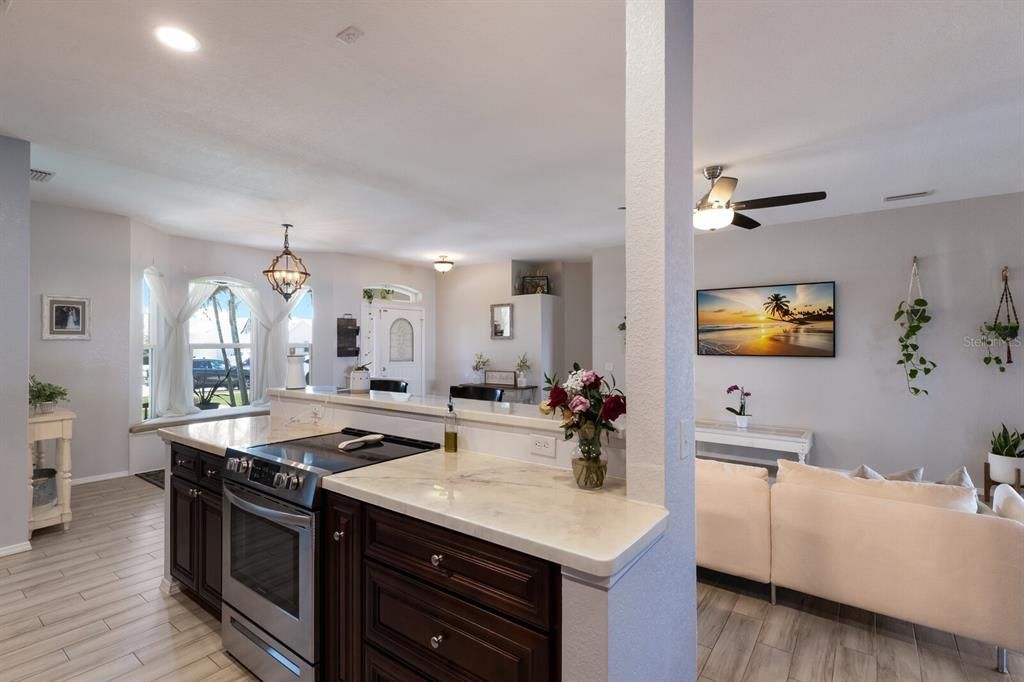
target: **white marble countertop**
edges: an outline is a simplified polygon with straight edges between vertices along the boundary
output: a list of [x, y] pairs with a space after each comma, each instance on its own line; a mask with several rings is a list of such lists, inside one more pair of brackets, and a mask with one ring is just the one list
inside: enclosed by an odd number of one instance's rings
[[[420, 396], [410, 394], [379, 391], [357, 394], [350, 393], [347, 389], [338, 389], [332, 386], [310, 386], [301, 390], [269, 389], [268, 394], [273, 398], [327, 403], [431, 416], [443, 418], [447, 411], [448, 397], [434, 395]], [[538, 405], [458, 399], [453, 401], [459, 420], [523, 427], [536, 431], [561, 433], [559, 417], [540, 414]], [[614, 422], [621, 434], [625, 428], [625, 417]]]
[[610, 478], [608, 487], [597, 492], [578, 489], [569, 470], [472, 452], [447, 453], [437, 450], [330, 476], [322, 481], [325, 489], [529, 554], [600, 578], [609, 577], [621, 570], [663, 533], [669, 512], [661, 507], [626, 499], [624, 481]]
[[223, 456], [227, 447], [244, 448], [252, 446], [301, 438], [333, 432], [338, 429], [303, 423], [298, 423], [266, 416], [258, 416], [197, 423], [159, 429], [158, 434], [166, 441], [177, 442], [216, 455]]

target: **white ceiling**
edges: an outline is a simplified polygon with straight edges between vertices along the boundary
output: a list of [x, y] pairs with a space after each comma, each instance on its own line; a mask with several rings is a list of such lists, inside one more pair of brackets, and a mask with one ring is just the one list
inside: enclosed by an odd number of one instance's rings
[[[271, 248], [280, 244], [279, 222], [294, 222], [296, 250], [335, 250], [425, 262], [444, 252], [463, 264], [504, 258], [585, 257], [592, 247], [622, 242], [624, 69], [623, 2], [432, 1], [232, 2], [11, 0], [0, 18], [0, 132], [33, 142], [33, 166], [58, 173], [48, 185], [33, 184], [34, 198], [126, 214], [178, 234]], [[750, 212], [769, 229], [771, 224], [882, 209], [884, 195], [934, 189], [934, 196], [897, 205], [1024, 191], [1024, 3], [1016, 1], [922, 2], [698, 1], [696, 11], [695, 166], [723, 162], [740, 181], [736, 199], [825, 189], [827, 202]], [[172, 53], [152, 39], [152, 28], [165, 23], [192, 31], [204, 47], [196, 54]], [[335, 40], [335, 33], [354, 23], [366, 33], [354, 46]], [[707, 190], [695, 167], [694, 192]]]

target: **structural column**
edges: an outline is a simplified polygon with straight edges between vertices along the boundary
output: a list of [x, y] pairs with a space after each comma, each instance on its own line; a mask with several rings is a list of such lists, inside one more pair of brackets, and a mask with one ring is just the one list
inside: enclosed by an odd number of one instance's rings
[[0, 556], [29, 549], [28, 539], [29, 490], [25, 484], [29, 477], [29, 461], [25, 456], [28, 439], [28, 417], [27, 388], [29, 372], [29, 277], [30, 247], [29, 142], [0, 136], [0, 272], [4, 272], [4, 286], [0, 288], [0, 317], [4, 322], [0, 335], [0, 419], [0, 461], [5, 467], [5, 474], [0, 481]]
[[608, 581], [575, 574], [563, 574], [563, 680], [693, 680], [696, 676], [696, 613], [694, 509], [694, 407], [693, 384], [694, 318], [692, 201], [693, 165], [692, 154], [693, 0], [626, 0], [626, 304], [629, 329], [626, 352], [626, 372], [628, 376], [627, 495], [634, 500], [665, 506], [670, 512], [666, 533], [629, 567]]

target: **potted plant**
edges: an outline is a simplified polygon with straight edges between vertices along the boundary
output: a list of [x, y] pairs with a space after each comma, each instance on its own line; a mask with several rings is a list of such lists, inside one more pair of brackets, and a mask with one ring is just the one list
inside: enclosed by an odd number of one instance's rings
[[743, 429], [748, 428], [750, 415], [747, 412], [747, 400], [752, 394], [746, 391], [744, 387], [737, 385], [733, 385], [727, 388], [727, 394], [731, 394], [735, 392], [739, 392], [739, 408], [727, 407], [725, 409], [735, 415], [736, 423], [737, 427]]
[[603, 487], [607, 471], [607, 463], [601, 459], [602, 449], [601, 436], [618, 430], [613, 423], [626, 412], [626, 398], [622, 391], [609, 384], [592, 370], [582, 369], [578, 363], [573, 363], [573, 370], [564, 383], [559, 383], [558, 378], [545, 376], [545, 388], [549, 396], [540, 405], [540, 411], [544, 414], [552, 414], [558, 409], [562, 418], [561, 426], [566, 442], [576, 436], [576, 455], [572, 461], [574, 477], [578, 486], [583, 489], [598, 489]]
[[372, 304], [374, 299], [374, 293], [373, 289], [369, 288], [364, 288], [362, 291], [362, 295], [364, 299], [368, 304]]
[[368, 393], [370, 389], [371, 376], [369, 368], [372, 362], [365, 363], [356, 365], [350, 372], [350, 384], [349, 388], [351, 393]]
[[489, 365], [490, 359], [486, 357], [483, 353], [475, 353], [474, 362], [472, 366], [472, 370], [474, 374], [477, 383], [482, 383], [482, 374], [485, 369]]
[[69, 401], [68, 392], [64, 387], [50, 383], [38, 381], [34, 375], [30, 377], [28, 401], [30, 406], [38, 413], [52, 413], [56, 408], [58, 401]]
[[527, 353], [523, 353], [517, 360], [516, 369], [516, 381], [517, 387], [522, 388], [526, 387], [528, 384], [528, 378], [527, 373], [531, 368]]
[[1004, 423], [1000, 431], [992, 433], [990, 449], [988, 455], [989, 475], [992, 480], [997, 482], [1014, 484], [1017, 471], [1021, 470], [1024, 475], [1024, 438], [1019, 431], [1015, 430], [1011, 433]]

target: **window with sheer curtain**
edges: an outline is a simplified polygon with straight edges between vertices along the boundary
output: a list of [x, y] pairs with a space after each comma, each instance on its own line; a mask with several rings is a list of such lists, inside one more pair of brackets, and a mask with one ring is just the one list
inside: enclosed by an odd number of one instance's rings
[[220, 284], [206, 300], [189, 318], [189, 346], [191, 353], [193, 391], [195, 406], [202, 410], [249, 405], [251, 401], [252, 357], [253, 353], [252, 326], [256, 322], [249, 306], [229, 285]]

